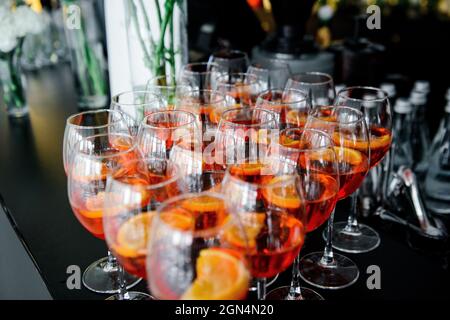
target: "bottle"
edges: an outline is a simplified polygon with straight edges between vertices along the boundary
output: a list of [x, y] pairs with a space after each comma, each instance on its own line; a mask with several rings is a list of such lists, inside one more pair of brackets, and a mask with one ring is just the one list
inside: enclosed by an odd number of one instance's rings
[[428, 95], [430, 91], [430, 85], [429, 81], [423, 80], [419, 80], [414, 83], [413, 91], [424, 93], [426, 95]]
[[413, 110], [408, 100], [400, 97], [396, 102], [394, 109], [393, 136], [393, 140], [391, 150], [393, 153], [393, 159], [392, 168], [395, 173], [399, 167], [403, 165], [412, 168], [413, 164], [413, 151], [411, 143], [412, 114]]
[[389, 82], [385, 82], [380, 85], [380, 89], [386, 92], [390, 101], [391, 105], [394, 105], [395, 103], [397, 92], [396, 93], [396, 88], [394, 84]]
[[433, 201], [427, 202], [427, 206], [433, 211], [440, 213], [450, 213], [450, 101], [446, 105], [444, 122], [442, 128], [438, 132], [431, 148], [430, 149], [430, 157], [428, 171], [425, 180], [425, 192], [428, 198], [435, 200]]
[[411, 141], [413, 152], [414, 170], [418, 176], [419, 180], [422, 178], [427, 166], [427, 158], [429, 147], [431, 143], [429, 129], [425, 115], [427, 99], [426, 91], [418, 92], [420, 91], [412, 91], [410, 98], [410, 102], [413, 109], [413, 116], [411, 136]]

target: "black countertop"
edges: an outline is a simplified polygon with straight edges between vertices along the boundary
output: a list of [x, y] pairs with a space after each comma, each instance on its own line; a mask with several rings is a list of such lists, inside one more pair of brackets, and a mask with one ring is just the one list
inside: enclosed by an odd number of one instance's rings
[[[53, 299], [103, 299], [107, 296], [93, 293], [83, 288], [79, 290], [70, 290], [66, 288], [67, 268], [72, 265], [79, 265], [82, 271], [93, 261], [106, 255], [106, 244], [95, 238], [84, 229], [72, 213], [67, 196], [66, 186], [67, 182], [62, 163], [62, 148], [65, 119], [71, 114], [78, 112], [69, 66], [64, 65], [54, 68], [43, 70], [36, 74], [28, 75], [28, 97], [30, 108], [29, 118], [18, 120], [9, 119], [2, 106], [0, 112], [0, 192], [8, 209], [10, 221], [14, 224], [33, 258]], [[450, 299], [450, 276], [443, 266], [446, 262], [440, 257], [435, 257], [410, 248], [402, 231], [391, 227], [379, 226], [375, 225], [382, 239], [380, 247], [369, 253], [357, 255], [346, 254], [359, 265], [361, 274], [358, 282], [349, 288], [335, 291], [325, 290], [317, 290], [328, 300], [410, 299]], [[366, 271], [369, 265], [378, 265], [381, 270], [381, 290], [368, 290], [366, 283], [369, 276]], [[320, 232], [316, 231], [309, 236], [303, 252], [308, 252], [323, 248], [323, 242], [320, 237]], [[287, 272], [280, 277], [278, 284], [287, 284], [291, 273]], [[146, 285], [142, 282], [137, 289], [144, 290]], [[344, 219], [346, 215], [338, 214], [338, 218]]]

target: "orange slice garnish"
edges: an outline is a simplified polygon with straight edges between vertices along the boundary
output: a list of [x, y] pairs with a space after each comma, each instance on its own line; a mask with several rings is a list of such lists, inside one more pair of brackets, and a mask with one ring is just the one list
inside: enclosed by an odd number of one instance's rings
[[91, 219], [100, 218], [102, 218], [103, 214], [105, 194], [105, 192], [99, 192], [97, 195], [91, 196], [87, 198], [85, 204], [86, 210], [80, 210], [80, 213], [84, 216]]
[[149, 232], [152, 220], [156, 212], [146, 212], [141, 214], [134, 216], [123, 223], [120, 227], [117, 234], [117, 244], [113, 249], [120, 255], [126, 257], [135, 257], [141, 255], [145, 255]]
[[244, 299], [247, 294], [250, 277], [250, 273], [247, 269], [243, 258], [229, 250], [216, 248], [202, 249], [196, 262], [196, 267], [197, 277], [192, 284], [180, 298], [184, 300], [233, 300]]
[[[281, 208], [290, 209], [296, 209], [300, 208], [301, 202], [297, 192], [294, 184], [284, 184], [276, 185], [276, 184], [285, 182], [293, 178], [290, 176], [279, 176], [273, 178], [268, 184], [266, 188], [262, 192], [265, 199], [271, 204]], [[271, 188], [271, 184], [274, 185]]]
[[256, 240], [258, 235], [261, 231], [265, 225], [266, 215], [263, 213], [252, 212], [248, 213], [243, 213], [238, 216], [242, 226], [239, 226], [235, 224], [229, 224], [227, 228], [224, 233], [224, 241], [230, 244], [230, 246], [235, 247], [242, 248], [250, 250], [256, 248]]
[[183, 201], [182, 206], [183, 208], [192, 212], [217, 212], [223, 210], [224, 206], [224, 201], [218, 198], [206, 195], [202, 195], [197, 197], [191, 198], [187, 200]]
[[363, 160], [363, 157], [361, 152], [357, 150], [349, 148], [343, 147], [334, 147], [337, 158], [339, 162], [345, 162], [355, 166], [360, 164]]
[[267, 166], [261, 163], [244, 163], [242, 164], [234, 165], [230, 167], [230, 171], [232, 175], [243, 176], [250, 176], [257, 175], [261, 174], [261, 171], [267, 168]]
[[[117, 235], [117, 243], [114, 248], [115, 251], [122, 256], [127, 257], [134, 257], [146, 254], [148, 240], [152, 222], [156, 214], [154, 211], [150, 211], [134, 216], [123, 223], [119, 228]], [[172, 227], [182, 230], [187, 230], [191, 228], [193, 221], [192, 217], [181, 210], [174, 209], [160, 214], [160, 219]]]
[[391, 136], [388, 134], [378, 137], [372, 136], [370, 142], [370, 147], [372, 150], [375, 149], [381, 149], [387, 147], [391, 142]]

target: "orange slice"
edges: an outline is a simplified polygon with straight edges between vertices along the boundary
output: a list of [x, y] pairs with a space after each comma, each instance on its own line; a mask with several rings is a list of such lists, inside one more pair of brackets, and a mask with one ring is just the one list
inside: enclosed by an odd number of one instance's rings
[[206, 195], [195, 197], [184, 201], [182, 204], [183, 208], [192, 212], [218, 212], [224, 208], [224, 204], [222, 200], [218, 198]]
[[355, 166], [360, 164], [362, 162], [363, 158], [363, 157], [360, 151], [354, 149], [343, 147], [334, 147], [335, 151], [337, 157], [339, 162], [345, 162]]
[[120, 227], [117, 234], [117, 244], [114, 249], [120, 255], [126, 257], [134, 257], [146, 254], [146, 248], [148, 239], [149, 229], [151, 225], [151, 222], [156, 212], [146, 212], [141, 214], [134, 216], [123, 223]]
[[234, 247], [243, 248], [250, 250], [256, 248], [256, 240], [258, 235], [261, 231], [265, 225], [265, 221], [266, 215], [263, 213], [257, 213], [253, 212], [251, 213], [243, 213], [239, 215], [240, 220], [242, 227], [238, 226], [234, 224], [230, 224], [228, 228], [224, 231], [224, 240]]
[[201, 250], [198, 258], [196, 264], [197, 277], [192, 284], [180, 298], [184, 300], [234, 300], [243, 299], [247, 296], [248, 287], [250, 279], [250, 275], [243, 260], [228, 250], [215, 248]]
[[372, 136], [370, 142], [370, 148], [373, 149], [381, 149], [387, 147], [391, 142], [391, 136], [388, 134], [385, 135], [377, 137], [376, 136]]
[[259, 175], [261, 172], [265, 167], [265, 165], [261, 163], [242, 163], [244, 164], [240, 164], [231, 166], [230, 171], [232, 175], [247, 176], [255, 175]]
[[87, 198], [85, 204], [86, 210], [80, 210], [80, 213], [84, 216], [91, 219], [100, 218], [102, 218], [103, 214], [103, 208], [104, 204], [105, 192], [99, 192], [97, 195], [93, 196]]
[[288, 209], [297, 209], [301, 206], [301, 202], [297, 192], [294, 184], [279, 184], [281, 185], [271, 187], [270, 184], [277, 184], [281, 182], [287, 181], [292, 178], [289, 176], [281, 176], [277, 177], [274, 177], [268, 184], [267, 188], [262, 191], [263, 195], [268, 202], [278, 207]]

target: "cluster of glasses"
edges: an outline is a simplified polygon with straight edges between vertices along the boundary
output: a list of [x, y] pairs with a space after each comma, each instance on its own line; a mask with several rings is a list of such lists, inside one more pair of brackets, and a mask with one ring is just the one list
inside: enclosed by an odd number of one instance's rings
[[[209, 62], [185, 65], [176, 81], [167, 76], [152, 79], [144, 91], [126, 92], [113, 97], [110, 109], [84, 112], [71, 116], [67, 121], [64, 143], [64, 165], [68, 180], [69, 199], [75, 216], [87, 230], [100, 239], [105, 239], [110, 251], [108, 257], [93, 263], [83, 274], [83, 284], [95, 292], [116, 294], [109, 299], [245, 299], [249, 291], [256, 290], [258, 299], [323, 299], [317, 292], [300, 286], [301, 279], [318, 288], [338, 289], [349, 286], [358, 279], [358, 267], [349, 259], [332, 251], [333, 247], [346, 252], [366, 252], [379, 244], [378, 235], [372, 228], [358, 223], [356, 212], [352, 211], [345, 226], [332, 224], [336, 202], [355, 193], [369, 170], [382, 160], [391, 145], [391, 111], [387, 96], [382, 90], [366, 87], [345, 88], [336, 95], [332, 78], [328, 75], [314, 72], [292, 75], [287, 65], [280, 61], [250, 65], [243, 52], [230, 51], [213, 54]], [[308, 254], [301, 259], [299, 255], [307, 235], [327, 222], [325, 251]], [[293, 266], [292, 284], [266, 293], [266, 289], [277, 275]], [[127, 291], [142, 278], [146, 279], [151, 295]]]

